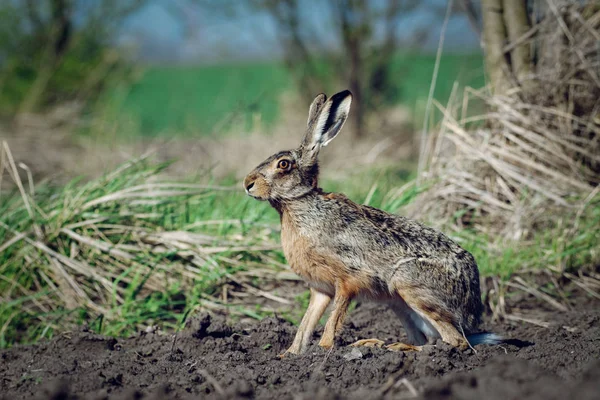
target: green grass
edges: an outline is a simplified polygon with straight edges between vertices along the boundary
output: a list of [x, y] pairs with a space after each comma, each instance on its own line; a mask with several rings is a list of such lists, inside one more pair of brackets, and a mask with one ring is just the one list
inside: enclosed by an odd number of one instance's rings
[[568, 272], [572, 273], [583, 267], [593, 268], [600, 259], [600, 250], [597, 245], [600, 241], [600, 201], [595, 201], [586, 211], [579, 220], [577, 227], [569, 229], [559, 226], [553, 226], [536, 233], [533, 237], [518, 244], [489, 237], [467, 230], [455, 233], [456, 237], [466, 249], [472, 253], [477, 261], [482, 276], [494, 275], [506, 280], [516, 273], [528, 270], [540, 270], [544, 269], [555, 272]]
[[[149, 182], [164, 166], [140, 162], [123, 169], [119, 173], [88, 183], [75, 181], [63, 188], [38, 187], [34, 196], [27, 196], [33, 211], [28, 213], [21, 194], [3, 195], [0, 204], [0, 243], [5, 243], [21, 233], [27, 236], [0, 252], [0, 292], [3, 300], [0, 306], [0, 347], [6, 347], [17, 341], [26, 343], [51, 336], [56, 328], [76, 324], [89, 323], [94, 330], [110, 335], [127, 335], [138, 327], [160, 322], [165, 327], [177, 327], [185, 320], [185, 316], [198, 305], [204, 295], [210, 295], [227, 277], [240, 269], [241, 264], [260, 260], [258, 253], [244, 250], [229, 252], [227, 246], [251, 247], [258, 232], [268, 221], [276, 222], [277, 218], [265, 203], [253, 202], [237, 190], [216, 190], [197, 187], [158, 186]], [[141, 233], [158, 233], [167, 231], [181, 231], [206, 234], [205, 247], [225, 246], [225, 250], [206, 256], [192, 265], [176, 242], [167, 240], [150, 246], [140, 246]], [[71, 238], [64, 230], [106, 245], [105, 249]], [[76, 301], [74, 286], [78, 287], [89, 300]], [[132, 256], [128, 259], [109, 253], [117, 248]], [[101, 201], [105, 195], [125, 195], [119, 199]], [[186, 265], [195, 267], [193, 275], [186, 274]], [[218, 221], [210, 225], [196, 225], [207, 221]], [[235, 256], [235, 263], [221, 259]], [[100, 200], [99, 204], [89, 206], [93, 199]], [[281, 256], [273, 253], [273, 258], [283, 261]], [[39, 227], [40, 235], [36, 235], [35, 226]], [[100, 278], [105, 278], [104, 287]]]
[[197, 67], [151, 67], [146, 70], [141, 80], [130, 87], [120, 87], [108, 95], [103, 101], [117, 104], [121, 118], [130, 118], [137, 121], [140, 131], [146, 135], [157, 135], [162, 133], [179, 132], [191, 134], [209, 134], [216, 130], [227, 130], [233, 120], [241, 120], [248, 129], [257, 115], [263, 123], [268, 124], [274, 121], [279, 111], [279, 95], [289, 87], [289, 80], [286, 70], [277, 64], [246, 64]]
[[[455, 82], [459, 83], [461, 87], [468, 86], [479, 88], [485, 85], [483, 63], [483, 57], [479, 54], [446, 54], [441, 57], [439, 70], [435, 88], [434, 97], [444, 104], [450, 96]], [[401, 91], [396, 101], [409, 105], [414, 105], [420, 101], [425, 101], [428, 95], [435, 63], [435, 55], [416, 55], [398, 56], [394, 62], [394, 69], [398, 71], [398, 78], [401, 82]]]
[[[173, 133], [193, 135], [201, 135], [226, 132], [232, 128], [252, 129], [255, 121], [260, 120], [260, 128], [268, 129], [281, 113], [280, 97], [283, 92], [293, 88], [292, 78], [282, 64], [267, 63], [188, 67], [148, 67], [140, 80], [129, 87], [121, 86], [110, 91], [99, 101], [99, 106], [113, 118], [135, 127], [137, 134], [148, 136], [164, 135]], [[406, 53], [396, 56], [392, 65], [393, 76], [400, 82], [400, 90], [391, 101], [415, 108], [422, 108], [428, 95], [435, 59], [433, 54]], [[460, 55], [450, 54], [442, 56], [435, 97], [443, 103], [449, 98], [455, 79], [463, 85], [478, 87], [484, 84], [481, 54]]]
[[[88, 324], [92, 330], [111, 336], [125, 336], [147, 326], [157, 324], [166, 329], [179, 329], [190, 314], [200, 307], [222, 310], [229, 308], [229, 314], [261, 318], [269, 313], [251, 305], [222, 305], [218, 299], [221, 287], [239, 273], [257, 268], [278, 272], [285, 260], [278, 244], [279, 216], [267, 203], [251, 199], [240, 190], [239, 182], [225, 180], [216, 185], [196, 185], [192, 176], [185, 182], [163, 182], [157, 177], [166, 165], [135, 161], [103, 177], [89, 182], [74, 180], [63, 188], [38, 186], [33, 193], [3, 193], [0, 207], [0, 261], [0, 348], [17, 343], [30, 343], [76, 325]], [[408, 171], [390, 169], [356, 174], [357, 180], [378, 178], [379, 184], [376, 188], [357, 187], [346, 192], [357, 201], [363, 202], [368, 194], [370, 204], [390, 209], [396, 204], [384, 195], [408, 178]], [[340, 189], [349, 183], [324, 180], [324, 188]], [[191, 239], [167, 236], [182, 233], [200, 235]], [[262, 279], [253, 279], [246, 282], [260, 289]]]
[[[121, 167], [112, 173], [90, 182], [75, 180], [61, 188], [42, 186], [36, 188], [35, 194], [2, 193], [0, 206], [0, 347], [9, 347], [16, 343], [31, 343], [85, 323], [94, 331], [113, 336], [126, 336], [151, 325], [174, 330], [181, 328], [189, 316], [201, 308], [226, 311], [231, 315], [261, 318], [272, 312], [248, 303], [226, 304], [219, 301], [222, 286], [242, 281], [257, 288], [280, 272], [285, 261], [279, 246], [279, 216], [268, 204], [251, 199], [239, 190], [239, 183], [229, 180], [204, 186], [193, 183], [194, 178], [178, 183], [161, 181], [158, 177], [165, 165], [139, 161]], [[581, 212], [578, 220], [565, 215], [564, 224], [548, 226], [525, 243], [501, 242], [472, 231], [448, 232], [476, 256], [482, 276], [495, 275], [505, 279], [525, 269], [575, 271], [579, 268], [594, 265], [600, 258], [597, 247], [600, 235], [600, 201], [596, 198]], [[354, 201], [393, 211], [411, 202], [419, 192], [412, 184], [399, 194], [397, 189], [414, 177], [408, 168], [385, 168], [359, 172], [344, 180], [323, 179], [323, 189], [344, 192]], [[295, 323], [300, 316], [307, 296], [300, 296], [292, 310], [282, 315]], [[257, 270], [262, 271], [262, 278], [251, 278]], [[196, 235], [189, 239], [181, 233]], [[84, 295], [76, 296], [76, 288]], [[28, 211], [24, 198], [31, 205]]]

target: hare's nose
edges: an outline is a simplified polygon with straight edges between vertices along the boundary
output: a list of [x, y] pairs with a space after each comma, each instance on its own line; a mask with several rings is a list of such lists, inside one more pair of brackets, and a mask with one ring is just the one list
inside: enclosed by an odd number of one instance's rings
[[248, 194], [253, 187], [254, 187], [256, 179], [256, 175], [254, 174], [250, 174], [244, 179], [243, 186]]

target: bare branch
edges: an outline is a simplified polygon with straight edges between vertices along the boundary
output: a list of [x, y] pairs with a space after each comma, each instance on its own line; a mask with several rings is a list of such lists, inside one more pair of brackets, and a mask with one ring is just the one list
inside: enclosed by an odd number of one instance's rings
[[26, 0], [25, 3], [26, 12], [30, 22], [34, 26], [36, 31], [40, 31], [44, 29], [44, 24], [40, 15], [40, 11], [39, 2], [32, 0]]
[[462, 10], [466, 16], [472, 29], [481, 40], [482, 31], [480, 23], [480, 17], [477, 12], [477, 10], [475, 6], [471, 0], [460, 0], [459, 3]]
[[[516, 42], [521, 37], [527, 33], [531, 28], [527, 12], [525, 0], [504, 0], [504, 18], [508, 33], [508, 38], [511, 43]], [[522, 84], [532, 72], [531, 59], [529, 43], [522, 43], [511, 50], [511, 61], [513, 72], [518, 82]]]

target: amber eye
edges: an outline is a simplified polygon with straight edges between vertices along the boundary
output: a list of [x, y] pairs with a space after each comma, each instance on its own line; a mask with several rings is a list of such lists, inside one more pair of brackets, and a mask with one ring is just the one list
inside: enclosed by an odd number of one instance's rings
[[291, 163], [287, 160], [283, 159], [278, 162], [277, 166], [279, 169], [286, 170], [289, 168], [290, 164]]

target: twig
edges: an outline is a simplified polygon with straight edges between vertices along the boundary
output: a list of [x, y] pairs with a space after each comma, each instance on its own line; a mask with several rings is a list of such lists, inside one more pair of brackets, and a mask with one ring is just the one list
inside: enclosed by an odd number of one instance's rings
[[399, 373], [394, 376], [389, 378], [387, 382], [378, 390], [381, 396], [385, 395], [390, 389], [394, 388], [398, 388], [401, 386], [405, 386], [408, 390], [410, 394], [411, 398], [418, 397], [418, 392], [412, 384], [407, 378], [400, 378], [401, 376]]
[[563, 275], [590, 295], [595, 298], [600, 299], [600, 294], [591, 289], [590, 287], [583, 282], [577, 277], [572, 274], [564, 272]]
[[471, 350], [473, 350], [474, 353], [477, 354], [477, 352], [476, 350], [471, 344], [467, 338], [465, 334], [464, 330], [461, 323], [460, 325], [459, 323], [460, 330], [461, 328], [461, 333], [463, 337], [467, 343]]
[[413, 398], [418, 396], [418, 392], [417, 391], [410, 381], [406, 378], [402, 378], [393, 387], [398, 388], [403, 385], [407, 388]]
[[550, 327], [550, 323], [544, 321], [531, 318], [527, 318], [516, 314], [508, 314], [504, 317], [509, 320], [526, 322], [535, 325], [546, 328]]
[[564, 305], [555, 300], [551, 297], [535, 288], [523, 280], [521, 277], [518, 276], [513, 279], [518, 283], [507, 282], [506, 285], [520, 289], [535, 296], [536, 297], [545, 301], [553, 307], [560, 311], [567, 312], [568, 308]]
[[36, 236], [39, 239], [43, 238], [43, 234], [40, 228], [36, 222], [35, 216], [29, 200], [29, 196], [26, 194], [11, 152], [7, 142], [3, 140], [3, 149], [7, 159], [10, 167], [9, 172], [18, 188], [24, 203], [26, 209], [32, 221], [32, 225]]
[[202, 369], [198, 371], [202, 376], [204, 376], [207, 381], [208, 382], [215, 388], [216, 392], [222, 396], [224, 396], [225, 392], [222, 387], [215, 378], [208, 373], [205, 369]]
[[504, 46], [503, 51], [505, 54], [510, 52], [517, 47], [535, 35], [539, 29], [540, 25], [534, 25], [534, 26], [514, 41]]
[[329, 357], [333, 351], [334, 347], [331, 347], [327, 352], [323, 360], [317, 369], [318, 372], [322, 372], [327, 361]]
[[173, 335], [173, 337], [170, 352], [171, 356], [173, 354], [177, 338], [177, 333], [176, 331]]
[[293, 303], [286, 299], [258, 289], [248, 284], [237, 279], [231, 274], [227, 274], [227, 277], [232, 281], [243, 287], [252, 293], [283, 304], [288, 305]]

